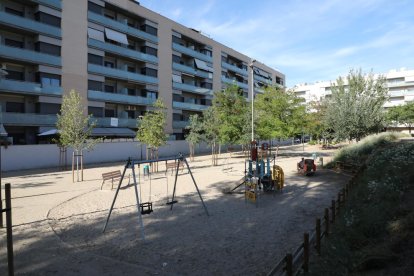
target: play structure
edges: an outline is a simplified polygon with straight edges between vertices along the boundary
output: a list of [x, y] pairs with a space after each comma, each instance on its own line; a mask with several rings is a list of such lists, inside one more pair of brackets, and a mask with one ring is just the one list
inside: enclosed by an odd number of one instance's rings
[[[170, 210], [172, 210], [174, 204], [179, 203], [175, 198], [176, 188], [178, 176], [178, 172], [182, 164], [185, 164], [191, 177], [207, 216], [209, 216], [209, 214], [198, 187], [192, 173], [187, 161], [180, 153], [177, 157], [161, 158], [154, 160], [132, 160], [129, 158], [126, 163], [116, 191], [102, 232], [105, 232], [107, 226], [122, 183], [123, 178], [124, 179], [127, 169], [131, 169], [132, 171], [133, 184], [135, 192], [136, 202], [138, 213], [138, 218], [141, 230], [141, 235], [144, 240], [145, 238], [144, 227], [142, 217], [142, 215], [151, 214], [153, 211], [153, 204], [151, 200], [151, 190], [152, 186], [151, 179], [151, 174], [148, 166], [161, 161], [175, 161], [176, 166], [175, 169], [175, 178], [173, 191], [171, 199], [169, 201], [168, 188], [168, 177], [167, 180], [167, 200], [166, 204], [170, 206]], [[149, 187], [148, 202], [142, 202], [143, 198], [144, 198], [141, 186], [141, 178], [140, 165], [144, 164], [144, 178], [147, 174], [149, 181]], [[136, 177], [135, 166], [138, 166], [138, 182]], [[139, 193], [138, 190], [138, 185], [139, 187]]]
[[302, 174], [306, 176], [310, 176], [314, 174], [316, 170], [316, 166], [314, 160], [312, 159], [308, 159], [302, 158], [302, 160], [301, 161], [297, 163], [297, 169], [298, 173]]
[[263, 143], [259, 149], [255, 141], [251, 143], [250, 159], [245, 160], [245, 175], [238, 182], [235, 187], [225, 193], [231, 193], [243, 185], [245, 189], [245, 200], [253, 203], [258, 204], [259, 196], [261, 192], [273, 192], [282, 191], [284, 184], [284, 173], [282, 168], [275, 164], [275, 156], [270, 157], [270, 150], [267, 143]]

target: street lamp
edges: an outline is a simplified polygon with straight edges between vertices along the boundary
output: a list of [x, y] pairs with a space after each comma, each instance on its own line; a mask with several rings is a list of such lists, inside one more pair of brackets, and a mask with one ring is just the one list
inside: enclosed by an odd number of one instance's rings
[[[142, 143], [140, 140], [140, 145], [141, 157], [141, 161], [143, 158], [142, 147]], [[141, 125], [141, 124], [143, 117], [141, 114], [139, 117], [138, 115], [138, 117], [140, 121], [140, 123], [139, 128]]]
[[253, 68], [254, 62], [257, 60], [253, 59], [252, 59], [249, 65], [249, 66], [251, 69], [251, 106], [251, 129], [252, 127], [251, 134], [251, 140], [253, 143], [254, 139], [254, 77]]
[[[2, 180], [2, 166], [1, 161], [2, 157], [1, 153], [1, 149], [4, 137], [7, 137], [8, 134], [5, 129], [2, 122], [1, 105], [0, 108], [0, 210], [2, 210], [2, 198], [1, 194]], [[0, 227], [3, 227], [3, 215], [1, 211], [0, 214]], [[6, 142], [7, 144], [7, 141]]]

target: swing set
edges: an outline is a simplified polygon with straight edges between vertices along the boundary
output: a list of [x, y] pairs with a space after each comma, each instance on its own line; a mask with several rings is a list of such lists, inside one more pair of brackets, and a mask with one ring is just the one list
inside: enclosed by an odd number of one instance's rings
[[[116, 191], [103, 229], [103, 233], [104, 233], [108, 224], [115, 203], [123, 180], [127, 169], [132, 169], [133, 183], [135, 192], [136, 202], [138, 213], [138, 218], [141, 230], [141, 235], [144, 241], [145, 237], [142, 215], [151, 214], [153, 211], [153, 205], [151, 201], [151, 190], [152, 186], [151, 179], [151, 173], [148, 173], [149, 181], [149, 202], [141, 202], [140, 199], [142, 199], [141, 179], [140, 174], [140, 164], [149, 164], [151, 165], [160, 161], [167, 161], [171, 160], [175, 161], [176, 166], [175, 171], [175, 178], [173, 192], [172, 196], [171, 201], [169, 200], [168, 189], [168, 177], [167, 180], [167, 201], [166, 205], [170, 205], [170, 210], [172, 211], [174, 203], [175, 204], [179, 202], [175, 198], [176, 189], [179, 167], [184, 163], [186, 166], [191, 177], [207, 216], [209, 216], [209, 214], [198, 187], [192, 173], [187, 161], [180, 152], [179, 156], [174, 157], [160, 158], [156, 160], [132, 160], [129, 157], [126, 163]], [[138, 165], [138, 182], [137, 182], [135, 170], [135, 165]], [[139, 184], [139, 194], [137, 187]], [[145, 172], [144, 175], [145, 178]]]

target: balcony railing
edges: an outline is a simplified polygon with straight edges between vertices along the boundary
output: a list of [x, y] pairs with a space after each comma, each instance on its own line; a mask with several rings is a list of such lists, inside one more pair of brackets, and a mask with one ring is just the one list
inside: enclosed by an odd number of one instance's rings
[[260, 81], [266, 84], [270, 84], [271, 86], [272, 82], [272, 81], [268, 79], [262, 77], [258, 75], [254, 75], [254, 80]]
[[49, 65], [56, 66], [61, 66], [61, 58], [59, 57], [41, 53], [31, 50], [24, 49], [2, 45], [0, 45], [0, 57], [23, 61], [32, 63]]
[[195, 93], [199, 94], [208, 95], [212, 95], [213, 93], [211, 89], [204, 88], [188, 84], [173, 82], [173, 88], [179, 90]]
[[62, 8], [61, 0], [33, 0], [33, 1], [43, 5], [55, 8], [61, 10]]
[[181, 53], [183, 53], [196, 58], [206, 61], [211, 62], [213, 61], [212, 57], [196, 51], [181, 45], [176, 43], [172, 43], [173, 49]]
[[123, 56], [138, 60], [157, 64], [158, 62], [158, 58], [152, 55], [150, 55], [136, 51], [126, 48], [108, 43], [106, 43], [96, 40], [92, 39], [88, 39], [88, 46], [89, 46], [103, 50]]
[[[124, 118], [117, 118], [118, 120], [118, 127], [137, 128], [137, 121], [136, 119]], [[90, 119], [96, 122], [96, 127], [113, 127], [113, 125], [111, 123], [112, 118], [105, 117], [99, 118], [94, 117]]]
[[208, 79], [212, 79], [214, 74], [200, 70], [195, 69], [195, 68], [177, 63], [173, 63], [173, 69], [178, 71], [183, 72], [188, 74], [197, 76]]
[[201, 111], [202, 111], [208, 108], [210, 106], [197, 104], [183, 102], [179, 102], [173, 101], [173, 108], [186, 110]]
[[92, 12], [88, 12], [88, 19], [93, 22], [101, 24], [107, 27], [136, 37], [156, 43], [158, 43], [158, 37], [147, 33], [138, 29], [129, 26], [125, 23], [110, 19], [101, 15]]
[[154, 99], [146, 98], [138, 96], [134, 96], [122, 94], [114, 93], [110, 93], [99, 91], [88, 90], [88, 99], [93, 100], [102, 101], [106, 101], [110, 102], [127, 104], [136, 105], [152, 105], [155, 101]]
[[230, 79], [222, 76], [222, 78], [221, 78], [223, 82], [231, 84], [234, 84], [240, 87], [241, 88], [249, 89], [248, 88], [248, 84], [243, 83], [236, 80]]
[[232, 71], [240, 74], [244, 76], [248, 76], [248, 71], [243, 69], [239, 68], [238, 67], [225, 62], [222, 62], [222, 67]]
[[3, 124], [7, 125], [20, 126], [55, 126], [57, 121], [57, 116], [55, 115], [49, 115], [33, 113], [18, 113], [2, 112], [2, 116]]
[[173, 123], [172, 124], [174, 129], [177, 129], [184, 128], [189, 125], [189, 121], [173, 121]]
[[156, 78], [140, 74], [134, 73], [129, 72], [125, 70], [116, 69], [93, 64], [88, 64], [88, 70], [89, 72], [98, 74], [112, 77], [129, 81], [134, 81], [140, 83], [158, 84], [158, 79]]
[[0, 24], [4, 24], [4, 25], [16, 27], [22, 29], [28, 30], [32, 32], [37, 33], [48, 35], [60, 38], [61, 36], [61, 29], [42, 23], [26, 18], [14, 15], [1, 11], [0, 12]]
[[44, 87], [39, 83], [28, 82], [3, 79], [4, 80], [0, 80], [0, 90], [4, 92], [20, 93], [25, 94], [42, 95], [51, 96], [49, 95], [56, 96], [61, 96], [62, 94], [62, 88], [60, 87], [51, 87], [53, 86]]

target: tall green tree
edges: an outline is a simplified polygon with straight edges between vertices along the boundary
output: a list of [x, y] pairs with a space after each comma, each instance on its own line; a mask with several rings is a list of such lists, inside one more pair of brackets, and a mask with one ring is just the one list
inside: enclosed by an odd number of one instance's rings
[[218, 125], [219, 127], [220, 121], [217, 115], [218, 114], [216, 111], [214, 106], [210, 106], [209, 108], [203, 111], [203, 128], [204, 132], [203, 139], [207, 144], [211, 146], [212, 152], [212, 162], [213, 166], [219, 165], [218, 164], [218, 154], [219, 148], [218, 150], [220, 139], [219, 140], [220, 135]]
[[400, 124], [405, 126], [409, 128], [409, 133], [411, 133], [411, 130], [414, 124], [414, 102], [410, 102], [403, 105], [397, 106], [392, 107], [387, 110], [387, 118], [389, 122], [389, 123], [398, 125]]
[[373, 73], [364, 74], [359, 70], [351, 70], [346, 79], [346, 81], [340, 76], [331, 87], [332, 96], [328, 99], [326, 113], [324, 118], [327, 125], [332, 130], [334, 138], [341, 140], [348, 139], [350, 140], [355, 139], [358, 141], [367, 135], [377, 132], [384, 127], [385, 119], [385, 114], [383, 109], [383, 105], [388, 97], [388, 89], [386, 85], [386, 78], [383, 76], [374, 77]]
[[165, 145], [167, 141], [167, 134], [165, 133], [166, 117], [166, 107], [162, 99], [158, 98], [154, 103], [151, 109], [142, 117], [138, 118], [137, 125], [138, 125], [138, 129], [136, 137], [140, 142], [146, 144], [147, 147], [147, 158], [158, 158], [157, 153], [153, 156], [149, 153], [148, 149], [153, 149], [156, 153], [159, 147]]
[[186, 137], [186, 141], [188, 141], [190, 150], [190, 159], [192, 160], [194, 159], [195, 149], [195, 145], [199, 144], [202, 140], [203, 130], [203, 122], [201, 117], [197, 114], [194, 114], [190, 116], [189, 121], [189, 125], [185, 128], [190, 131], [189, 132]]
[[[86, 109], [83, 105], [81, 95], [72, 89], [68, 95], [63, 95], [61, 110], [61, 114], [57, 114], [57, 122], [56, 126], [59, 133], [59, 144], [65, 147], [73, 147], [75, 160], [78, 165], [79, 157], [81, 158], [81, 165], [83, 158], [83, 151], [93, 148], [100, 139], [89, 139], [95, 124], [91, 119], [91, 115], [87, 116], [86, 113]], [[78, 176], [77, 180], [79, 181], [79, 169], [77, 165]], [[72, 168], [74, 168], [74, 158], [72, 159]], [[82, 176], [81, 180], [83, 181], [83, 169], [82, 172]]]

